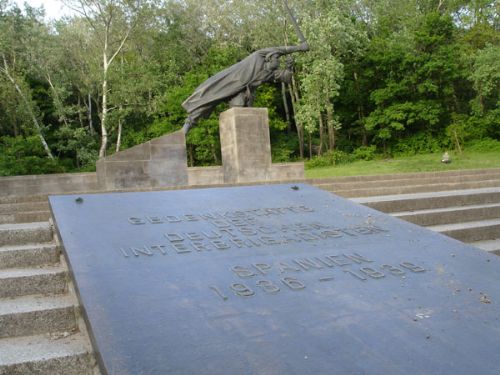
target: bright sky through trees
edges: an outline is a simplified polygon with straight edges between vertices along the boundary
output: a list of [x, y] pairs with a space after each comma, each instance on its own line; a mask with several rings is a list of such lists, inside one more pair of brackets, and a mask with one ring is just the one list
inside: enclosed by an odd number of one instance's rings
[[59, 0], [14, 0], [20, 8], [24, 9], [24, 3], [28, 3], [30, 6], [38, 8], [43, 5], [46, 13], [46, 17], [49, 19], [58, 19], [64, 16], [72, 14], [72, 11], [67, 7]]

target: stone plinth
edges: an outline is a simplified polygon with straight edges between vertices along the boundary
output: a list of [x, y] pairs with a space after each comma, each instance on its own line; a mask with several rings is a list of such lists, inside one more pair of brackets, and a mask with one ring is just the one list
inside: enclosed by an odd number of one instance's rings
[[220, 133], [222, 160], [225, 183], [238, 183], [262, 181], [269, 180], [271, 165], [271, 153], [268, 118], [268, 113], [266, 108], [232, 108], [220, 114]]
[[173, 133], [157, 138], [99, 160], [97, 164], [97, 174], [100, 188], [108, 190], [115, 190], [131, 188], [150, 188], [172, 186], [184, 186], [188, 184], [185, 138], [183, 131], [178, 131]]

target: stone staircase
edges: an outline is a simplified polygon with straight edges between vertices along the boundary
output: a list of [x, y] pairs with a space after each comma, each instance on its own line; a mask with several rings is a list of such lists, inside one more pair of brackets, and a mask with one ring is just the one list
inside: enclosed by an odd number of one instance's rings
[[37, 195], [33, 196], [26, 196], [7, 198], [0, 197], [0, 224], [37, 222], [48, 221], [51, 216], [48, 200], [46, 195]]
[[310, 180], [314, 185], [391, 215], [441, 233], [484, 250], [500, 255], [500, 169], [403, 174], [395, 175], [362, 176], [320, 180]]
[[79, 315], [78, 302], [68, 275], [68, 270], [53, 231], [46, 197], [27, 197], [15, 199], [4, 199], [0, 204], [0, 217], [2, 221], [0, 225], [0, 375], [27, 374], [56, 374], [67, 375], [98, 374], [85, 326]]
[[500, 186], [496, 188], [457, 190], [445, 192], [406, 194], [395, 196], [390, 195], [386, 196], [356, 198], [352, 200], [390, 214], [401, 219], [414, 223], [490, 252], [500, 255]]
[[389, 175], [361, 176], [321, 179], [305, 180], [313, 185], [336, 194], [347, 198], [420, 193], [484, 188], [493, 187], [500, 187], [500, 168], [496, 169], [470, 170], [439, 172], [410, 173]]

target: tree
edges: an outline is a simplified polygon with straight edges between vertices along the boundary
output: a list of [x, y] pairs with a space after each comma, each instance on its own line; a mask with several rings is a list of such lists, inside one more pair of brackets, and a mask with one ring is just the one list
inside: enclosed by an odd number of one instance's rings
[[44, 26], [38, 19], [41, 15], [32, 8], [28, 8], [28, 17], [23, 17], [18, 7], [13, 7], [10, 11], [2, 9], [0, 13], [0, 72], [13, 87], [30, 119], [33, 127], [48, 157], [53, 160], [52, 153], [43, 133], [43, 126], [39, 121], [36, 104], [32, 101], [30, 88], [26, 81], [27, 75], [32, 63], [30, 60], [33, 44], [28, 43], [47, 32]]
[[99, 157], [105, 157], [108, 142], [108, 134], [107, 121], [109, 109], [108, 105], [110, 89], [109, 84], [109, 79], [110, 69], [116, 58], [124, 46], [136, 26], [140, 21], [148, 7], [148, 3], [144, 0], [68, 0], [64, 3], [83, 17], [91, 28], [93, 32], [95, 40], [98, 44], [101, 56], [101, 106], [100, 111], [101, 145], [99, 151]]
[[325, 125], [328, 132], [328, 149], [334, 149], [336, 132], [341, 127], [334, 110], [334, 100], [339, 95], [339, 91], [344, 78], [344, 61], [348, 62], [361, 54], [366, 37], [363, 31], [356, 23], [351, 16], [349, 2], [333, 0], [328, 1], [316, 0], [311, 4], [303, 18], [303, 27], [312, 48], [309, 52], [298, 57], [302, 69], [299, 74], [302, 97], [299, 103], [297, 119], [306, 124], [306, 129], [310, 134], [319, 128], [320, 142], [318, 153], [322, 152], [325, 141], [324, 133]]

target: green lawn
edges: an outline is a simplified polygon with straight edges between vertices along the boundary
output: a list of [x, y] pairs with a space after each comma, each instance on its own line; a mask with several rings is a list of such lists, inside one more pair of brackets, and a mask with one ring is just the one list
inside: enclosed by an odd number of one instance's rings
[[450, 153], [452, 161], [450, 164], [444, 164], [440, 162], [442, 154], [427, 154], [404, 157], [399, 157], [391, 159], [382, 159], [370, 161], [358, 161], [351, 163], [328, 167], [309, 169], [305, 171], [306, 178], [322, 178], [340, 176], [369, 175], [435, 171], [442, 171], [464, 169], [495, 168], [500, 168], [500, 152], [475, 152], [469, 151], [459, 155], [455, 153]]

